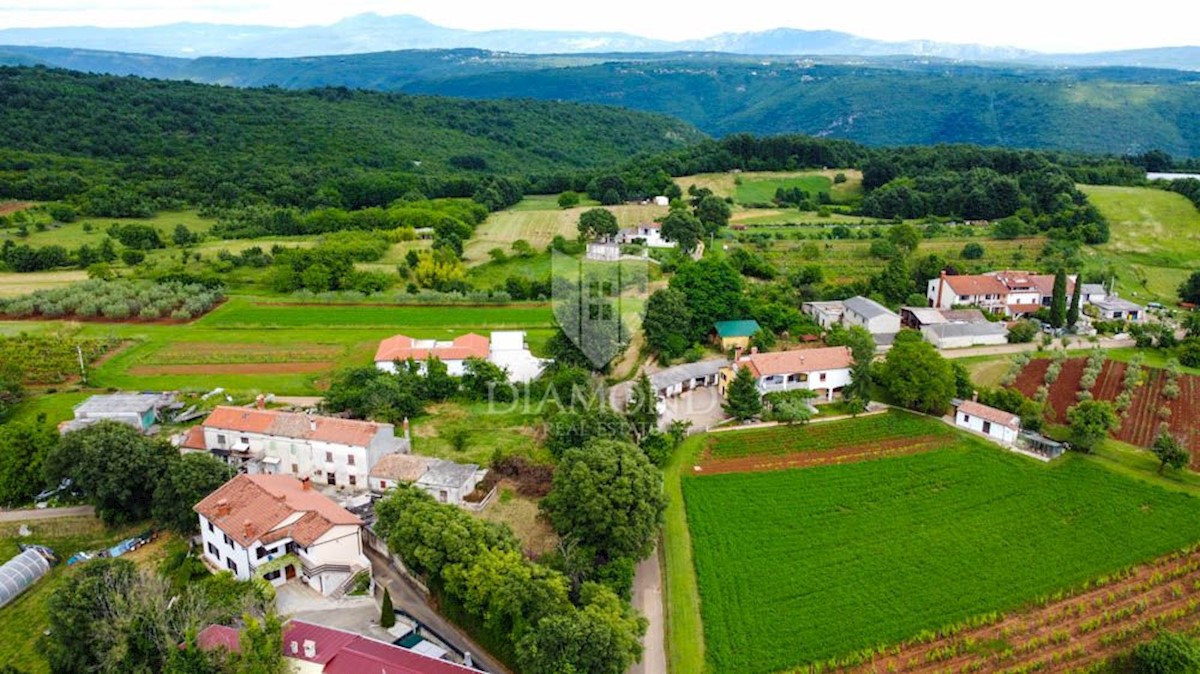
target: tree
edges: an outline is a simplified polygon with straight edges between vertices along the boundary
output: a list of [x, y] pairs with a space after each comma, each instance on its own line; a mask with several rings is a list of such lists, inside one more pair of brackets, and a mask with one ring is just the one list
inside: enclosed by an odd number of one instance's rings
[[665, 500], [662, 489], [662, 475], [641, 450], [629, 443], [612, 440], [595, 440], [585, 447], [567, 450], [555, 471], [551, 491], [540, 504], [560, 536], [571, 536], [607, 560], [625, 556], [640, 559], [647, 556], [653, 547], [655, 535], [663, 519]]
[[763, 410], [761, 396], [757, 386], [757, 381], [749, 367], [742, 365], [737, 367], [737, 371], [733, 380], [729, 385], [727, 391], [727, 398], [723, 406], [726, 413], [742, 422], [761, 416]]
[[1180, 469], [1186, 467], [1190, 461], [1190, 453], [1179, 443], [1177, 439], [1165, 430], [1159, 433], [1152, 446], [1152, 451], [1160, 461], [1159, 475], [1163, 473], [1168, 466], [1174, 469]]
[[902, 339], [898, 336], [879, 370], [879, 381], [898, 404], [925, 413], [940, 415], [946, 410], [956, 390], [956, 382], [952, 366], [930, 343], [913, 339]]
[[647, 375], [643, 372], [638, 378], [631, 390], [625, 413], [633, 432], [635, 441], [639, 441], [657, 428], [659, 415], [657, 408], [658, 398]]
[[555, 414], [548, 419], [546, 445], [553, 456], [560, 459], [570, 449], [583, 447], [595, 440], [606, 439], [627, 441], [631, 438], [632, 433], [628, 420], [602, 401], [595, 401], [579, 409], [566, 409]]
[[124, 559], [98, 559], [86, 563], [73, 574], [69, 574], [50, 596], [47, 602], [46, 613], [49, 635], [42, 648], [52, 672], [61, 673], [97, 671], [102, 661], [102, 655], [108, 644], [103, 644], [102, 627], [98, 620], [97, 609], [109, 595], [113, 586], [127, 586], [136, 573], [134, 563]]
[[1066, 316], [1066, 325], [1069, 329], [1073, 329], [1077, 323], [1080, 315], [1081, 308], [1082, 276], [1077, 276], [1072, 293], [1070, 303]]
[[0, 363], [0, 422], [4, 421], [14, 406], [21, 401], [24, 396], [23, 384], [24, 380], [24, 372], [16, 363], [10, 362]]
[[961, 252], [961, 258], [969, 260], [975, 260], [980, 259], [984, 256], [985, 251], [982, 245], [976, 242], [970, 242], [964, 246]]
[[14, 421], [0, 426], [0, 505], [11, 507], [27, 504], [38, 494], [45, 483], [43, 464], [48, 455], [58, 442], [58, 434], [49, 426], [33, 421]]
[[647, 344], [654, 350], [668, 358], [676, 358], [682, 355], [692, 343], [692, 314], [687, 305], [687, 297], [677, 289], [663, 288], [654, 292], [647, 300], [645, 314], [642, 325]]
[[681, 251], [685, 253], [690, 253], [695, 250], [700, 240], [705, 234], [704, 225], [694, 216], [683, 210], [676, 209], [671, 211], [661, 222], [661, 235], [665, 239], [676, 243]]
[[825, 342], [830, 346], [846, 346], [850, 347], [854, 361], [858, 363], [869, 362], [873, 359], [876, 351], [876, 344], [872, 335], [866, 328], [857, 325], [846, 328], [839, 322], [830, 327], [825, 337]]
[[700, 200], [695, 209], [695, 215], [703, 227], [703, 232], [708, 235], [714, 235], [723, 227], [727, 225], [731, 216], [731, 208], [725, 200], [715, 195], [707, 195]]
[[558, 206], [562, 209], [568, 209], [577, 206], [580, 202], [580, 195], [576, 192], [568, 190], [563, 192], [558, 196], [557, 201]]
[[184, 247], [195, 243], [198, 237], [191, 232], [184, 224], [180, 223], [175, 228], [173, 232], [172, 239], [174, 244], [179, 247]]
[[1033, 321], [1027, 320], [1022, 320], [1014, 322], [1010, 325], [1007, 340], [1010, 343], [1027, 343], [1032, 342], [1039, 332], [1039, 328]]
[[420, 375], [416, 373], [416, 364], [412, 362], [396, 362], [396, 374], [385, 372], [373, 366], [350, 368], [335, 373], [321, 404], [323, 411], [338, 413], [345, 412], [358, 419], [370, 419], [395, 424], [424, 413], [423, 402], [418, 396], [421, 390]]
[[155, 491], [176, 450], [166, 442], [145, 436], [131, 426], [113, 421], [101, 421], [91, 426], [67, 433], [46, 458], [46, 476], [51, 484], [69, 476], [95, 507], [97, 514], [105, 523], [114, 524], [140, 521], [151, 517]]
[[888, 301], [897, 304], [901, 303], [913, 292], [916, 287], [911, 276], [906, 259], [902, 256], [897, 256], [890, 261], [881, 273], [871, 280], [871, 287]]
[[503, 402], [512, 400], [514, 392], [508, 381], [508, 376], [506, 370], [500, 366], [484, 358], [473, 357], [466, 359], [462, 381], [463, 391], [475, 400], [499, 401]]
[[1118, 427], [1119, 420], [1111, 404], [1107, 402], [1094, 400], [1084, 400], [1071, 407], [1066, 414], [1070, 430], [1071, 443], [1073, 447], [1085, 453], [1090, 453], [1095, 446], [1106, 437], [1109, 431]]
[[241, 674], [284, 674], [292, 670], [284, 657], [282, 630], [282, 621], [275, 613], [269, 612], [260, 620], [248, 615], [243, 618], [245, 625], [239, 632], [239, 652], [230, 656], [231, 670]]
[[1186, 313], [1181, 320], [1181, 324], [1186, 333], [1187, 337], [1192, 338], [1200, 338], [1200, 310], [1194, 310]]
[[955, 397], [965, 400], [971, 399], [975, 391], [969, 370], [960, 362], [956, 360], [951, 362], [955, 384]]
[[706, 256], [700, 260], [683, 264], [669, 282], [669, 287], [682, 293], [686, 299], [687, 306], [692, 315], [690, 341], [704, 340], [717, 320], [729, 320], [744, 317], [747, 311], [743, 277], [725, 260]]
[[447, 364], [430, 353], [423, 364], [423, 375], [420, 381], [420, 397], [425, 400], [438, 401], [443, 401], [456, 393], [459, 388], [459, 380], [451, 375]]
[[1178, 355], [1178, 359], [1181, 364], [1190, 367], [1200, 367], [1200, 337], [1190, 337], [1182, 342], [1179, 348]]
[[1005, 240], [1009, 240], [1018, 238], [1025, 234], [1027, 227], [1026, 223], [1020, 218], [1015, 216], [1009, 216], [997, 222], [993, 225], [993, 236], [998, 239]]
[[234, 476], [237, 472], [230, 466], [207, 453], [189, 453], [182, 455], [175, 454], [169, 457], [166, 471], [154, 491], [153, 516], [161, 524], [183, 535], [194, 532], [199, 525], [193, 506]]
[[887, 235], [887, 239], [908, 254], [915, 252], [919, 245], [922, 239], [921, 231], [914, 225], [907, 223], [902, 223], [891, 227], [888, 231]]
[[1050, 309], [1049, 323], [1056, 329], [1061, 328], [1066, 324], [1066, 315], [1067, 301], [1066, 297], [1067, 277], [1065, 270], [1063, 268], [1059, 268], [1055, 275], [1052, 291], [1052, 295]]
[[586, 211], [581, 214], [578, 221], [578, 228], [581, 238], [590, 239], [608, 238], [616, 235], [619, 231], [617, 219], [612, 212], [604, 208], [594, 208]]
[[1163, 630], [1153, 640], [1139, 644], [1129, 653], [1134, 674], [1191, 674], [1200, 670], [1200, 647], [1195, 640], [1187, 636]]
[[607, 587], [594, 583], [584, 583], [581, 588], [581, 605], [579, 609], [557, 612], [538, 621], [535, 627], [526, 631], [516, 644], [517, 658], [523, 673], [532, 674], [621, 674], [640, 658], [642, 653], [641, 638], [648, 624]]
[[379, 623], [381, 627], [388, 629], [394, 626], [396, 622], [394, 608], [389, 589], [385, 588], [381, 606], [381, 615]]
[[1178, 287], [1178, 294], [1181, 301], [1191, 303], [1196, 305], [1200, 305], [1200, 271], [1195, 271]]

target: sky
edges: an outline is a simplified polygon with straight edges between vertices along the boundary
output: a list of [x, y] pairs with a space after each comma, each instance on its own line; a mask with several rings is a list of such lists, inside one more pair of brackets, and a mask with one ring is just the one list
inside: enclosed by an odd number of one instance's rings
[[743, 0], [735, 6], [711, 3], [722, 11], [705, 11], [706, 2], [667, 0], [606, 0], [601, 3], [517, 0], [207, 0], [192, 3], [163, 0], [0, 0], [0, 28], [96, 25], [110, 27], [150, 26], [183, 21], [290, 26], [329, 24], [353, 15], [372, 11], [381, 15], [414, 14], [441, 26], [474, 30], [513, 28], [625, 32], [654, 38], [674, 40], [706, 37], [717, 33], [755, 31], [778, 27], [837, 30], [882, 40], [930, 39], [934, 41], [1009, 46], [1048, 52], [1081, 52], [1200, 44], [1200, 4], [1190, 0], [1160, 0], [1144, 11], [1124, 3], [1115, 12], [1092, 0], [1008, 0], [985, 2], [966, 0], [861, 0], [813, 2], [794, 0]]

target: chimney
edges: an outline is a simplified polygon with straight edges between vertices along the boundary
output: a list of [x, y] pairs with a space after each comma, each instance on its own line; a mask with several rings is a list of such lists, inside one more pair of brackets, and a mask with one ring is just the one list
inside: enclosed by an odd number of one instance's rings
[[228, 500], [224, 498], [218, 500], [217, 505], [217, 514], [220, 518], [228, 515], [230, 511]]
[[756, 346], [752, 346], [750, 350], [750, 354], [755, 356], [758, 352], [758, 347]]
[[247, 539], [251, 539], [253, 537], [254, 531], [253, 525], [249, 519], [245, 519], [243, 523], [243, 531], [244, 535]]
[[290, 643], [290, 654], [294, 655], [298, 654], [299, 650], [299, 645], [297, 641], [293, 640]]
[[265, 396], [261, 394], [256, 396], [255, 402], [256, 408], [260, 410], [265, 410]]
[[403, 420], [403, 435], [404, 439], [409, 440], [410, 438], [410, 427], [409, 420], [406, 416]]
[[740, 361], [741, 361], [743, 352], [743, 348], [739, 346], [734, 348], [734, 356], [733, 360], [735, 364]]
[[307, 491], [311, 490], [311, 481], [309, 477], [305, 477], [301, 479], [302, 490]]
[[306, 639], [303, 643], [304, 653], [305, 657], [309, 659], [315, 658], [317, 653], [316, 644], [315, 640]]
[[311, 416], [308, 417], [309, 424], [309, 428], [310, 432], [315, 432], [317, 429], [317, 423], [315, 419]]

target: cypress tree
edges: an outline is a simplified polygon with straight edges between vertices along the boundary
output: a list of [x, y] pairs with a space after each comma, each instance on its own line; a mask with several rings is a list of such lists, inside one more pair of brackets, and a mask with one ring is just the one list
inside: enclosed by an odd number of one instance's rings
[[730, 384], [727, 391], [727, 399], [724, 405], [724, 411], [740, 421], [746, 421], [762, 414], [762, 403], [755, 379], [748, 366], [743, 365], [738, 368], [734, 379]]
[[1050, 316], [1049, 323], [1056, 329], [1064, 327], [1066, 316], [1066, 291], [1067, 279], [1065, 270], [1060, 268], [1056, 273], [1053, 286], [1050, 310]]
[[1079, 319], [1081, 307], [1081, 298], [1082, 278], [1077, 276], [1066, 318], [1066, 324], [1068, 328], [1074, 328]]
[[386, 629], [393, 627], [396, 621], [392, 600], [390, 596], [390, 592], [385, 587], [381, 608], [380, 626]]

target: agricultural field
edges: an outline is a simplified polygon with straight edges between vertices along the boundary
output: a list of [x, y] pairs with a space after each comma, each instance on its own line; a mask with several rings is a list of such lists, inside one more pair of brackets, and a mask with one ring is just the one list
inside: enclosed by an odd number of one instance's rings
[[42, 290], [66, 286], [74, 283], [87, 280], [87, 273], [83, 270], [63, 270], [46, 272], [28, 273], [0, 272], [0, 297], [14, 297]]
[[[862, 173], [856, 169], [830, 169], [789, 172], [733, 172], [700, 174], [676, 178], [675, 182], [685, 193], [690, 186], [709, 189], [717, 196], [734, 198], [736, 203], [770, 202], [777, 187], [800, 187], [810, 192], [829, 191], [834, 203], [850, 203], [862, 197]], [[846, 182], [835, 185], [832, 180], [840, 172], [848, 178]]]
[[184, 211], [164, 211], [150, 218], [108, 218], [82, 217], [71, 223], [49, 223], [43, 231], [31, 225], [28, 229], [28, 235], [24, 237], [18, 236], [16, 228], [0, 229], [0, 241], [12, 240], [16, 243], [26, 243], [32, 246], [60, 245], [70, 248], [76, 248], [84, 244], [98, 245], [106, 235], [105, 230], [112, 224], [134, 224], [147, 225], [155, 228], [166, 242], [170, 243], [172, 234], [177, 225], [182, 224], [194, 233], [205, 233], [211, 228], [216, 220], [202, 217], [194, 209]]
[[[695, 565], [707, 663], [711, 672], [774, 672], [897, 642], [981, 615], [1016, 610], [1042, 597], [1192, 544], [1198, 535], [1179, 524], [1200, 515], [1198, 497], [1133, 480], [1075, 454], [1048, 465], [1002, 451], [987, 442], [954, 432], [937, 450], [880, 460], [788, 470], [711, 475], [684, 469], [681, 484]], [[778, 436], [804, 435], [816, 427], [777, 428]], [[670, 579], [667, 592], [686, 590], [686, 582]], [[671, 562], [673, 541], [668, 540], [668, 574], [679, 572]], [[1011, 643], [997, 643], [1001, 650], [1023, 643], [1013, 635]], [[852, 428], [866, 420], [854, 420], [840, 423]], [[668, 539], [673, 535], [668, 511]]]
[[[1200, 468], [1200, 426], [1195, 421], [1200, 412], [1200, 375], [1179, 374], [1177, 384], [1180, 394], [1172, 401], [1162, 393], [1168, 379], [1164, 369], [1141, 367], [1141, 381], [1133, 388], [1130, 407], [1121, 417], [1121, 426], [1111, 435], [1119, 441], [1146, 448], [1150, 447], [1158, 433], [1159, 425], [1165, 421], [1169, 429], [1193, 455], [1192, 468]], [[1067, 410], [1076, 403], [1086, 359], [1073, 358], [1063, 361], [1059, 374], [1047, 389], [1051, 423], [1065, 424]], [[1128, 364], [1107, 359], [1100, 374], [1089, 391], [1096, 400], [1113, 401], [1125, 390], [1124, 382]], [[1043, 384], [1051, 362], [1047, 359], [1035, 359], [1025, 366], [1012, 385], [1024, 395], [1032, 398]], [[1162, 407], [1171, 410], [1167, 418], [1160, 416]]]
[[60, 384], [78, 378], [81, 374], [81, 363], [90, 364], [117, 348], [118, 340], [111, 336], [101, 336], [77, 339], [69, 328], [58, 332], [41, 334], [20, 334], [8, 337], [0, 337], [0, 366], [15, 365], [22, 375], [25, 385], [39, 385]]
[[[512, 243], [519, 239], [525, 240], [537, 251], [543, 251], [555, 237], [560, 235], [568, 239], [578, 238], [577, 222], [580, 215], [593, 206], [580, 206], [565, 210], [558, 208], [555, 202], [544, 199], [530, 200], [526, 199], [513, 208], [491, 214], [485, 222], [477, 227], [474, 234], [464, 247], [464, 257], [468, 266], [475, 266], [490, 261], [488, 251], [497, 247], [510, 254]], [[629, 227], [665, 216], [669, 210], [665, 206], [642, 205], [620, 205], [606, 207], [616, 216], [620, 227]]]
[[1117, 289], [1121, 295], [1138, 302], [1157, 301], [1170, 305], [1178, 301], [1177, 288], [1193, 271], [1200, 269], [1200, 211], [1186, 198], [1176, 193], [1150, 188], [1081, 185], [1080, 187], [1109, 222], [1111, 233], [1110, 242], [1089, 248], [1089, 265], [1100, 271], [1110, 271], [1116, 275]]

